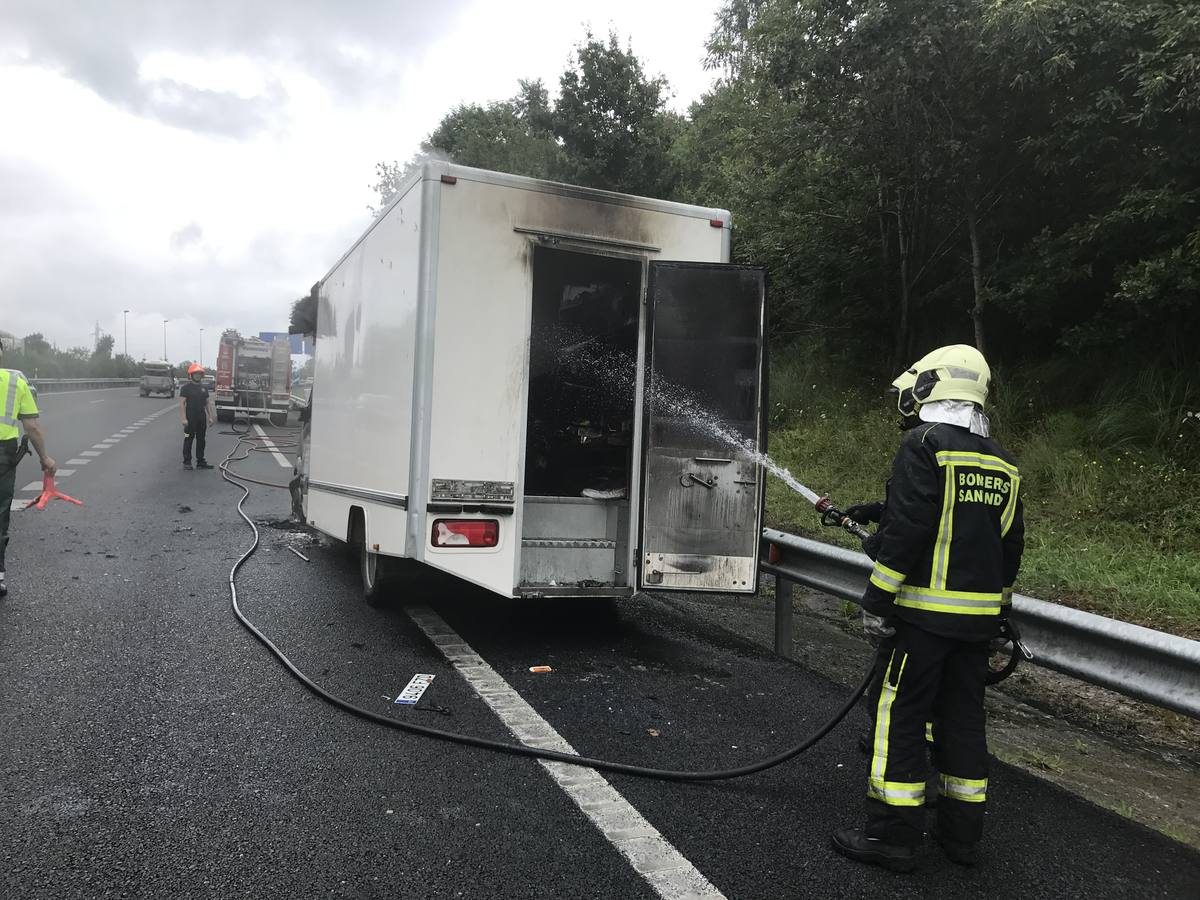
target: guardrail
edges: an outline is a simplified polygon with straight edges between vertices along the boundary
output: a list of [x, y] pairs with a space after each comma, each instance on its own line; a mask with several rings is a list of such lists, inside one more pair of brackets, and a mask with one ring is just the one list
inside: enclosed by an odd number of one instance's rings
[[[1200, 642], [1187, 639], [1015, 593], [1011, 613], [1034, 657], [1033, 663], [1079, 679], [1196, 718], [1200, 718]], [[792, 586], [801, 585], [853, 602], [860, 601], [872, 564], [863, 554], [767, 528], [762, 539], [761, 570], [776, 577], [775, 651], [790, 658], [792, 638]]]
[[74, 390], [86, 390], [132, 386], [139, 384], [139, 378], [94, 378], [72, 379], [53, 379], [35, 378], [29, 381], [36, 387], [39, 393], [49, 393]]

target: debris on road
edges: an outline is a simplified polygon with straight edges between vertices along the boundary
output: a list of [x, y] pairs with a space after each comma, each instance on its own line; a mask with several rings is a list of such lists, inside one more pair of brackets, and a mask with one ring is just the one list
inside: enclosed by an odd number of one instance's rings
[[432, 674], [419, 674], [414, 675], [406, 687], [393, 703], [400, 705], [415, 705], [436, 676]]
[[306, 562], [310, 561], [309, 557], [306, 556], [294, 548], [290, 546], [286, 548], [289, 550], [301, 559]]
[[552, 672], [552, 668], [547, 665], [536, 665], [530, 667], [529, 670], [532, 673], [548, 673]]

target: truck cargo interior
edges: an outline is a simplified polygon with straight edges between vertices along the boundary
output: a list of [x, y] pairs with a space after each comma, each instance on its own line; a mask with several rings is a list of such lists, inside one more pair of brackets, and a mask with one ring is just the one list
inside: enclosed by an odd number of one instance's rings
[[522, 585], [590, 588], [627, 586], [636, 376], [643, 265], [641, 261], [536, 246], [534, 250], [531, 349], [521, 568]]

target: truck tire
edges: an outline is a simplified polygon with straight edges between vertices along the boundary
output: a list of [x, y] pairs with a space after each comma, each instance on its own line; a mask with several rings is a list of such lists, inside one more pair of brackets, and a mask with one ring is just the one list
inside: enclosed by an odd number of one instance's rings
[[231, 423], [234, 419], [234, 412], [223, 410], [218, 408], [216, 414], [217, 421], [223, 423]]
[[384, 606], [390, 594], [388, 588], [390, 583], [391, 559], [369, 550], [365, 542], [360, 545], [360, 571], [364, 599], [369, 606], [378, 608]]
[[269, 421], [272, 426], [277, 427], [284, 427], [287, 425], [288, 417], [288, 412], [274, 412], [269, 415]]

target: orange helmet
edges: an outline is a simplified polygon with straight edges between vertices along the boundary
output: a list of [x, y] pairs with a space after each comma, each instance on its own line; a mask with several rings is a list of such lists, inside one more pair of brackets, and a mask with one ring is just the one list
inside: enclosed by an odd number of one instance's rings
[[188, 373], [189, 377], [198, 373], [202, 375], [205, 373], [205, 368], [197, 363], [194, 363], [189, 366]]

